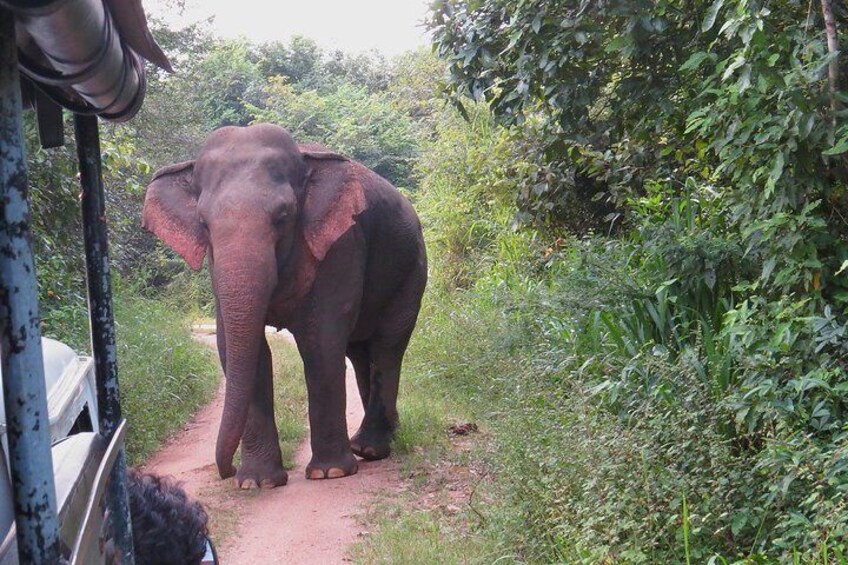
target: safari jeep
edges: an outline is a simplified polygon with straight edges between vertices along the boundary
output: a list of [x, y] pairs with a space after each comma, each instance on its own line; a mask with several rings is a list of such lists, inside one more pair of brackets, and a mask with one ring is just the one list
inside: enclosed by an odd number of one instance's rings
[[[98, 120], [125, 121], [133, 118], [143, 103], [146, 84], [144, 59], [169, 72], [170, 63], [149, 32], [141, 0], [0, 0], [0, 366], [3, 370], [0, 426], [0, 564], [133, 564], [135, 559], [123, 445], [126, 426], [120, 407], [108, 247], [107, 221]], [[42, 148], [63, 146], [66, 129], [65, 110], [73, 113], [87, 282], [92, 359], [80, 357], [61, 343], [41, 339], [36, 273], [29, 216], [29, 185], [23, 123], [23, 112], [33, 112]]]
[[[100, 534], [109, 530], [104, 527], [103, 493], [123, 435], [123, 428], [114, 437], [110, 445], [99, 435], [95, 377], [93, 361], [90, 357], [77, 355], [70, 347], [56, 340], [42, 337], [42, 345], [55, 485], [57, 494], [59, 526], [64, 544], [63, 553], [70, 556], [70, 561], [80, 563], [97, 563], [107, 561], [108, 541]], [[6, 436], [5, 409], [0, 402], [0, 508], [0, 565], [17, 564], [18, 560], [12, 491], [8, 469], [8, 441]]]

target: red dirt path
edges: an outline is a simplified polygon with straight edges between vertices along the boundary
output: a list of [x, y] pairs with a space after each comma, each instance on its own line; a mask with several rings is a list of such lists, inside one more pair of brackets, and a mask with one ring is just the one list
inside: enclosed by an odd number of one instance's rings
[[[347, 562], [346, 552], [364, 530], [356, 516], [363, 513], [372, 495], [378, 492], [398, 490], [401, 482], [396, 463], [391, 459], [376, 462], [360, 461], [359, 472], [354, 476], [332, 480], [308, 481], [304, 475], [311, 453], [308, 440], [299, 445], [294, 468], [289, 470], [289, 480], [286, 486], [260, 491], [239, 491], [232, 480], [220, 481], [214, 462], [214, 447], [223, 404], [223, 380], [212, 402], [198, 412], [193, 420], [148, 461], [144, 469], [176, 478], [191, 495], [203, 503], [211, 517], [213, 541], [217, 543], [221, 565], [312, 564], [326, 565]], [[363, 416], [353, 372], [348, 365], [347, 382], [347, 416], [349, 433], [353, 435]], [[215, 335], [196, 335], [197, 339], [215, 348]]]

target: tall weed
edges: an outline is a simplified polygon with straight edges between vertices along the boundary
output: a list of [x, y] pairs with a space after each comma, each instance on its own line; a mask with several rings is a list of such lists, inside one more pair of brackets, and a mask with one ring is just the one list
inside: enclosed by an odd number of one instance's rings
[[183, 425], [197, 409], [210, 399], [217, 385], [219, 372], [217, 359], [211, 349], [192, 340], [190, 333], [191, 318], [182, 312], [181, 300], [177, 297], [142, 298], [129, 285], [119, 285], [116, 291], [115, 309], [119, 376], [123, 412], [129, 423], [127, 450], [130, 464], [138, 463], [158, 448], [162, 441]]
[[[190, 328], [195, 312], [189, 312], [182, 294], [151, 294], [149, 290], [116, 275], [113, 279], [113, 303], [116, 328], [118, 371], [123, 414], [129, 423], [127, 450], [130, 463], [138, 463], [159, 447], [161, 442], [185, 423], [197, 409], [211, 398], [218, 380], [218, 362], [211, 350], [191, 339]], [[44, 333], [68, 344], [80, 353], [90, 352], [87, 310], [83, 301], [72, 300], [58, 305], [47, 305]]]

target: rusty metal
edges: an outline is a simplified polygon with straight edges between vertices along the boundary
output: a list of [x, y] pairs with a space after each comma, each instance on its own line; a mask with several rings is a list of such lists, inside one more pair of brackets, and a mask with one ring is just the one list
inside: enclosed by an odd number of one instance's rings
[[14, 23], [11, 14], [0, 6], [0, 358], [2, 365], [11, 477], [12, 481], [16, 519], [16, 532], [20, 562], [30, 564], [54, 564], [60, 561], [60, 545], [46, 393], [40, 336], [37, 286], [31, 240], [21, 102]]
[[[108, 246], [108, 235], [105, 208], [105, 195], [102, 178], [102, 166], [97, 118], [92, 116], [75, 115], [74, 122], [82, 195], [83, 231], [85, 244], [91, 342], [97, 382], [100, 431], [109, 442], [122, 421], [118, 382], [118, 372]], [[113, 469], [107, 501], [114, 519], [116, 546], [121, 548], [122, 563], [132, 565], [133, 557], [132, 532], [126, 482], [126, 465], [123, 449]]]

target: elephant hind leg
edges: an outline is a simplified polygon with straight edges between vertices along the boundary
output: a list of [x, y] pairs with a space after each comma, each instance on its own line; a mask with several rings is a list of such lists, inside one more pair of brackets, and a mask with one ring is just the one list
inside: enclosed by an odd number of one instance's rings
[[372, 460], [382, 459], [390, 455], [390, 445], [393, 434], [398, 424], [397, 400], [399, 380], [402, 360], [409, 339], [409, 335], [389, 347], [371, 341], [368, 348], [370, 356], [369, 394], [368, 401], [365, 405], [365, 414], [360, 428], [351, 440], [351, 447], [354, 453], [362, 458]]
[[411, 274], [381, 314], [381, 321], [375, 333], [367, 343], [370, 365], [368, 401], [365, 405], [365, 413], [361, 426], [351, 441], [351, 448], [355, 454], [366, 459], [381, 459], [390, 455], [390, 444], [398, 423], [397, 399], [402, 361], [415, 326], [426, 281], [426, 264], [422, 261], [416, 271]]

